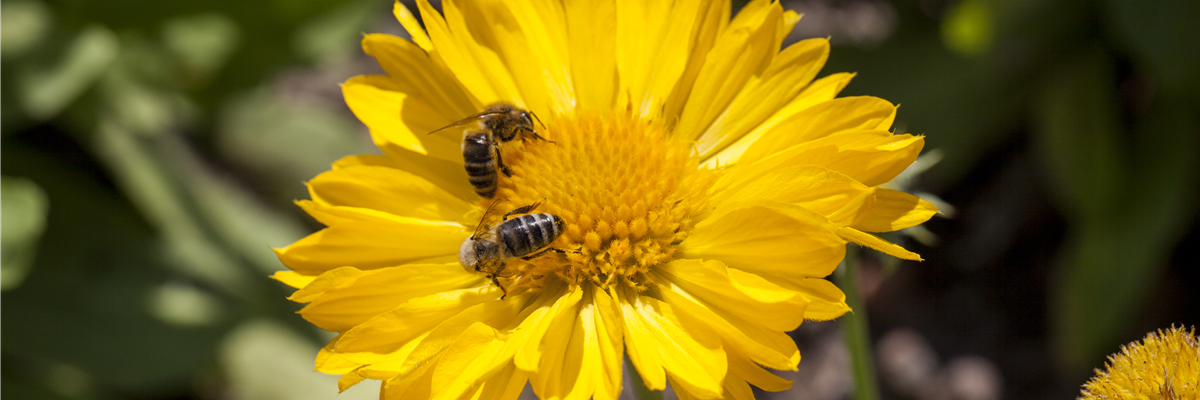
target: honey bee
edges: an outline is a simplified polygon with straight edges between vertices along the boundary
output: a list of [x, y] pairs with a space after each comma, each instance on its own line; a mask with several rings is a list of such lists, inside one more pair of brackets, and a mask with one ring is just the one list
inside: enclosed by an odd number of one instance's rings
[[[468, 271], [485, 273], [503, 293], [501, 300], [506, 297], [507, 291], [497, 280], [505, 270], [508, 259], [515, 258], [530, 260], [550, 252], [565, 254], [565, 250], [547, 247], [563, 233], [565, 225], [564, 221], [556, 215], [545, 213], [529, 213], [541, 203], [536, 202], [530, 205], [513, 209], [504, 215], [501, 222], [492, 228], [484, 222], [492, 207], [487, 210], [473, 234], [464, 241], [460, 248], [459, 255], [460, 264]], [[509, 220], [509, 217], [515, 214], [525, 214]]]
[[486, 198], [492, 198], [497, 187], [497, 169], [507, 176], [512, 176], [511, 170], [503, 163], [499, 149], [500, 144], [519, 138], [523, 140], [529, 137], [550, 142], [536, 133], [533, 124], [534, 120], [540, 121], [533, 113], [506, 102], [499, 102], [490, 105], [481, 112], [467, 117], [431, 133], [482, 121], [482, 128], [464, 131], [462, 146], [464, 163], [469, 179], [477, 194]]

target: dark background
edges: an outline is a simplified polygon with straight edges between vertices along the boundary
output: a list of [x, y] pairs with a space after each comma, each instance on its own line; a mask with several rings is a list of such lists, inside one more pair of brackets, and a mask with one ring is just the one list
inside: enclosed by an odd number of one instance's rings
[[[0, 56], [3, 198], [2, 340], [0, 362], [3, 396], [12, 399], [330, 399], [336, 378], [310, 372], [315, 351], [331, 336], [301, 321], [283, 286], [264, 277], [283, 268], [268, 248], [283, 246], [320, 227], [290, 202], [306, 196], [302, 183], [343, 155], [378, 152], [342, 101], [338, 84], [352, 76], [380, 71], [357, 47], [362, 32], [403, 33], [385, 0], [153, 2], [149, 1], [13, 0], [2, 3]], [[866, 250], [859, 259], [871, 333], [885, 399], [1072, 399], [1106, 355], [1158, 328], [1200, 322], [1198, 189], [1200, 185], [1200, 1], [1038, 0], [784, 1], [784, 6], [805, 14], [791, 38], [830, 37], [835, 46], [822, 75], [842, 71], [859, 73], [842, 95], [874, 95], [901, 105], [895, 130], [928, 135], [921, 173], [908, 174], [899, 187], [943, 202], [947, 216], [890, 237], [925, 257], [922, 263], [900, 262]], [[794, 388], [772, 398], [843, 399], [850, 391], [848, 359], [837, 322], [807, 323], [794, 333], [804, 354]], [[376, 398], [377, 383], [353, 388], [338, 399]]]

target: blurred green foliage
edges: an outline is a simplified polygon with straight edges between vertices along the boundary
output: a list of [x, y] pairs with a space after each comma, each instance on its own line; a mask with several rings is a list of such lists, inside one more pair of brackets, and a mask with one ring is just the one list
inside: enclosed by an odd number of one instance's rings
[[[268, 247], [287, 245], [317, 227], [290, 203], [306, 196], [302, 184], [342, 155], [375, 152], [363, 128], [341, 103], [337, 85], [352, 75], [376, 71], [359, 49], [360, 32], [400, 32], [386, 0], [299, 0], [186, 2], [13, 0], [2, 4], [0, 120], [3, 216], [2, 314], [5, 327], [0, 354], [3, 394], [11, 398], [332, 398], [336, 379], [311, 372], [314, 353], [328, 337], [292, 314], [299, 307], [283, 299], [289, 291], [264, 276], [282, 268]], [[957, 185], [995, 147], [1011, 140], [1012, 132], [1027, 132], [1069, 228], [1051, 288], [1053, 337], [1065, 372], [1086, 372], [1128, 338], [1141, 336], [1130, 327], [1197, 209], [1200, 96], [1200, 3], [1189, 0], [1062, 0], [905, 0], [892, 3], [899, 24], [881, 44], [836, 46], [824, 72], [858, 71], [844, 95], [874, 95], [901, 104], [897, 129], [928, 134], [928, 149], [940, 149], [945, 159], [923, 176], [924, 189], [935, 193]], [[370, 386], [352, 389], [338, 398], [376, 397]]]

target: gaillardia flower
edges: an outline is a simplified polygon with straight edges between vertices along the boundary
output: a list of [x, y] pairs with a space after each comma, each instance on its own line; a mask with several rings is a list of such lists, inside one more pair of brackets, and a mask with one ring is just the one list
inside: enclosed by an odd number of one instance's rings
[[1146, 399], [1151, 400], [1191, 400], [1200, 398], [1200, 340], [1196, 337], [1194, 328], [1187, 330], [1181, 326], [1148, 334], [1142, 341], [1123, 345], [1120, 353], [1109, 356], [1106, 371], [1097, 370], [1097, 375], [1084, 385], [1080, 400], [1097, 400], [1101, 399], [1120, 400]]
[[[889, 133], [897, 107], [877, 97], [835, 97], [853, 76], [843, 72], [815, 79], [830, 52], [827, 39], [811, 39], [779, 49], [799, 16], [770, 1], [752, 1], [731, 19], [729, 1], [445, 1], [442, 15], [425, 1], [417, 2], [424, 27], [398, 2], [394, 14], [411, 35], [411, 41], [383, 34], [367, 34], [362, 44], [388, 74], [355, 77], [343, 85], [345, 99], [384, 154], [346, 157], [308, 183], [312, 199], [297, 202], [326, 228], [276, 252], [289, 270], [273, 277], [298, 289], [289, 299], [308, 304], [299, 313], [317, 327], [340, 333], [317, 355], [317, 370], [340, 375], [342, 389], [366, 379], [382, 380], [382, 398], [515, 398], [528, 381], [540, 398], [615, 399], [620, 394], [624, 353], [651, 390], [672, 385], [682, 398], [753, 398], [749, 384], [774, 392], [791, 385], [768, 370], [795, 370], [801, 355], [787, 333], [808, 320], [830, 320], [848, 311], [842, 292], [827, 280], [851, 241], [908, 260], [919, 256], [869, 233], [892, 231], [919, 224], [937, 212], [933, 205], [903, 192], [877, 188], [910, 165], [923, 147], [923, 137]], [[494, 226], [506, 211], [533, 204], [563, 221], [561, 236], [549, 246], [566, 251], [525, 260], [509, 257], [496, 286], [487, 275], [458, 265], [457, 251], [482, 221]], [[463, 128], [433, 132], [498, 102], [509, 102], [538, 116], [537, 134], [548, 139], [502, 142], [501, 154], [512, 175], [499, 174], [494, 199], [475, 195], [463, 165]]]

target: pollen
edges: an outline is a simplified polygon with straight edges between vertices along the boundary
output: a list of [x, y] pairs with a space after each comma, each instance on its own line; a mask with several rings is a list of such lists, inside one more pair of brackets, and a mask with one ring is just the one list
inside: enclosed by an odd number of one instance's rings
[[534, 212], [555, 214], [566, 222], [566, 230], [550, 247], [565, 250], [564, 254], [551, 253], [528, 261], [511, 259], [501, 280], [511, 293], [538, 291], [554, 281], [575, 285], [592, 284], [607, 290], [621, 284], [644, 292], [651, 284], [649, 270], [672, 259], [679, 243], [687, 238], [694, 225], [706, 209], [709, 188], [718, 175], [717, 170], [701, 167], [693, 143], [673, 139], [667, 126], [660, 121], [642, 119], [620, 112], [611, 114], [585, 113], [560, 117], [548, 123], [540, 134], [549, 140], [513, 141], [502, 146], [503, 161], [513, 172], [511, 177], [501, 177], [495, 201], [498, 210], [507, 210], [540, 202]]
[[1200, 389], [1197, 384], [1200, 380], [1200, 340], [1196, 337], [1194, 328], [1175, 327], [1149, 334], [1141, 341], [1122, 346], [1122, 351], [1109, 357], [1106, 371], [1097, 371], [1098, 375], [1084, 385], [1081, 400], [1121, 399], [1182, 400], [1200, 398]]

